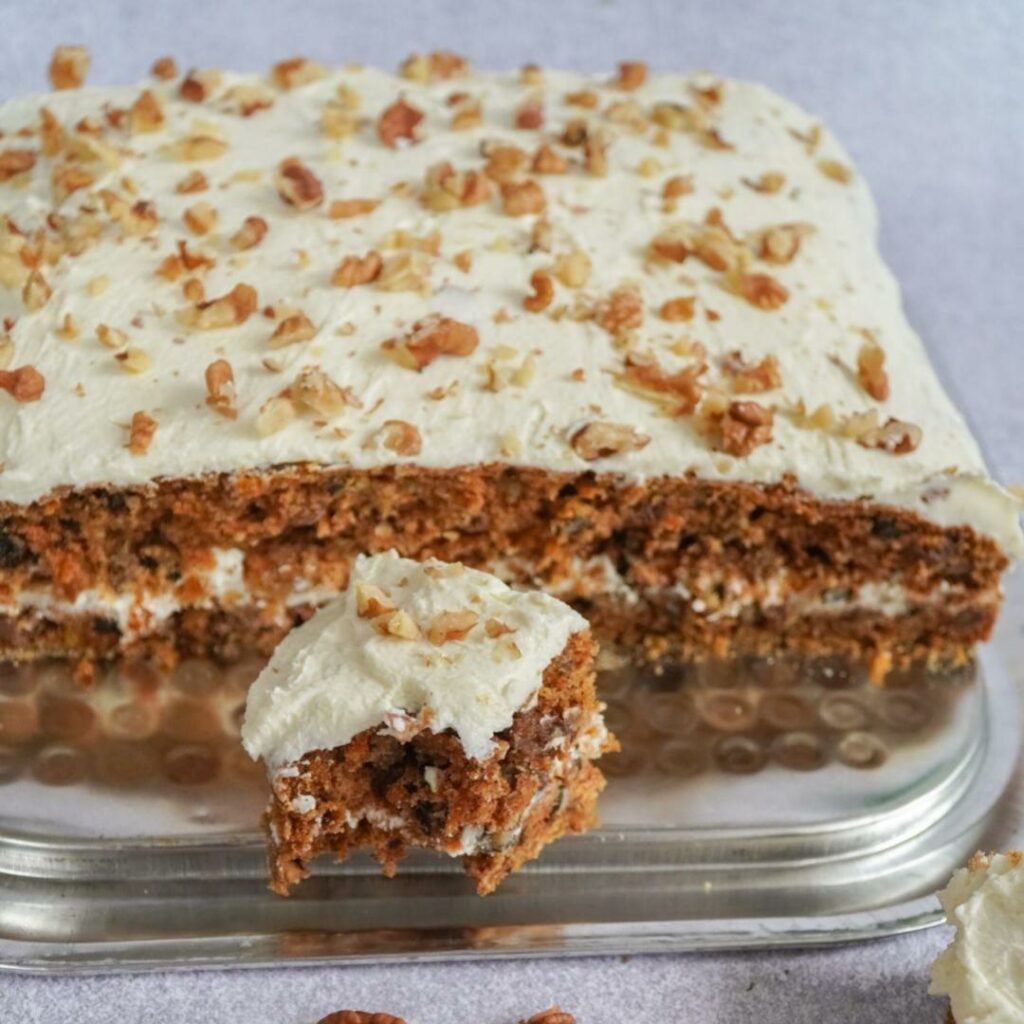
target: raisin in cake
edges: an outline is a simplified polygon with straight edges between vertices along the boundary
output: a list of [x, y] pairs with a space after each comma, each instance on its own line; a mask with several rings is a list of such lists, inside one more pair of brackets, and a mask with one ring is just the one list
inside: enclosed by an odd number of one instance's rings
[[86, 55], [61, 51], [51, 70], [56, 92], [19, 98], [0, 106], [0, 464], [0, 652], [15, 659], [55, 654], [93, 658], [141, 648], [230, 655], [247, 645], [269, 650], [291, 626], [345, 588], [354, 555], [393, 548], [408, 557], [457, 560], [564, 597], [588, 617], [600, 639], [655, 654], [809, 653], [853, 655], [883, 673], [892, 662], [961, 662], [990, 631], [1000, 602], [1000, 575], [1021, 548], [1017, 503], [994, 481], [902, 311], [898, 287], [878, 254], [870, 193], [838, 143], [813, 117], [759, 85], [624, 64], [610, 77], [530, 67], [511, 73], [478, 72], [450, 53], [411, 57], [396, 74], [286, 59], [264, 77], [156, 63], [153, 80], [127, 88], [80, 88]]

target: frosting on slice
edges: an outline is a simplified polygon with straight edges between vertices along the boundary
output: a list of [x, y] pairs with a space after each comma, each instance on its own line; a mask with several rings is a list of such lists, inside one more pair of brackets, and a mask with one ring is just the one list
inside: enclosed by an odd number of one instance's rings
[[544, 593], [515, 591], [490, 574], [434, 560], [419, 563], [392, 552], [356, 560], [348, 590], [284, 639], [250, 690], [242, 732], [243, 745], [253, 758], [262, 757], [272, 771], [311, 751], [344, 745], [360, 732], [378, 726], [402, 738], [427, 725], [435, 732], [453, 729], [469, 757], [483, 760], [494, 750], [494, 736], [511, 725], [515, 713], [533, 703], [547, 666], [564, 647], [570, 635], [588, 629], [586, 621], [564, 603]]

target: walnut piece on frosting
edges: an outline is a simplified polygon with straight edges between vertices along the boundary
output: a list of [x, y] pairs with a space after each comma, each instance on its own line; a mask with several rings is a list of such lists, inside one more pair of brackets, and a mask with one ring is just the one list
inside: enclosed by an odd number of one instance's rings
[[422, 449], [422, 438], [419, 430], [414, 425], [402, 420], [393, 419], [385, 421], [379, 432], [380, 444], [386, 449], [399, 455], [408, 456], [419, 454]]
[[132, 456], [140, 456], [147, 452], [155, 435], [158, 425], [157, 421], [150, 415], [143, 411], [138, 411], [133, 414], [129, 428], [129, 438], [126, 446]]
[[858, 381], [865, 392], [878, 401], [885, 401], [889, 396], [890, 390], [888, 377], [885, 367], [885, 352], [873, 337], [869, 336], [862, 345], [858, 353], [857, 364]]
[[202, 330], [216, 330], [241, 325], [258, 309], [257, 292], [250, 286], [244, 283], [236, 285], [229, 293], [212, 300], [203, 301], [179, 311], [178, 318], [183, 325]]
[[226, 359], [218, 359], [208, 365], [205, 371], [205, 380], [207, 393], [206, 404], [223, 416], [230, 419], [237, 419], [237, 396], [232, 366]]
[[419, 127], [424, 118], [423, 112], [411, 105], [403, 99], [399, 99], [383, 110], [377, 121], [377, 136], [384, 145], [394, 148], [402, 141], [415, 144], [419, 139]]
[[77, 89], [83, 85], [90, 66], [90, 56], [87, 49], [80, 45], [59, 45], [53, 52], [49, 67], [49, 79], [54, 90], [64, 90]]
[[332, 273], [331, 282], [332, 286], [350, 288], [374, 282], [380, 277], [385, 262], [377, 251], [370, 251], [364, 256], [349, 255], [344, 257]]
[[400, 364], [414, 370], [421, 370], [442, 355], [465, 357], [471, 355], [477, 348], [479, 341], [478, 331], [472, 326], [453, 319], [435, 314], [416, 322], [408, 333], [400, 339], [392, 338], [382, 344], [382, 349]]
[[16, 402], [25, 403], [38, 401], [43, 395], [45, 388], [45, 380], [42, 374], [34, 367], [29, 364], [13, 370], [0, 370], [0, 390], [6, 391]]
[[587, 461], [593, 461], [630, 451], [640, 450], [649, 443], [650, 438], [628, 425], [602, 421], [591, 421], [573, 432], [570, 438], [570, 444], [579, 456]]
[[318, 177], [296, 157], [288, 157], [280, 163], [276, 178], [277, 191], [285, 203], [299, 210], [310, 210], [320, 205], [324, 198], [323, 187]]
[[717, 450], [736, 457], [748, 456], [756, 447], [769, 443], [772, 438], [773, 411], [753, 401], [732, 401], [724, 411], [712, 413], [710, 418], [712, 427], [713, 447]]

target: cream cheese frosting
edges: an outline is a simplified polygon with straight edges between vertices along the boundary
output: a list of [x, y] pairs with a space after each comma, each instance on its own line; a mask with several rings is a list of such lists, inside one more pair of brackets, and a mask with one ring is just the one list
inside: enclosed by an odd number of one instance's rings
[[952, 943], [938, 958], [932, 970], [931, 994], [948, 996], [956, 1024], [1019, 1024], [1024, 1016], [1024, 854], [1013, 852], [993, 855], [975, 854], [967, 867], [957, 871], [948, 886], [939, 897], [949, 922], [956, 930]]
[[544, 671], [572, 634], [588, 628], [585, 619], [562, 602], [543, 593], [515, 591], [491, 575], [456, 564], [404, 559], [393, 552], [357, 558], [348, 589], [284, 639], [250, 689], [241, 735], [246, 750], [273, 771], [314, 750], [344, 745], [362, 731], [376, 726], [397, 733], [426, 724], [436, 732], [452, 729], [470, 758], [484, 759], [494, 751], [495, 735], [510, 726], [516, 712], [531, 705], [540, 688]]
[[[1013, 554], [1022, 551], [1016, 500], [990, 478], [970, 431], [944, 392], [902, 310], [898, 286], [878, 255], [873, 200], [839, 143], [808, 114], [760, 85], [699, 75], [651, 74], [629, 91], [609, 78], [554, 70], [413, 80], [362, 67], [327, 69], [265, 78], [224, 73], [192, 76], [183, 92], [181, 79], [20, 97], [0, 107], [0, 204], [9, 226], [0, 235], [0, 314], [7, 326], [2, 353], [10, 370], [31, 365], [46, 383], [36, 402], [0, 395], [0, 501], [26, 504], [61, 486], [117, 485], [306, 461], [363, 468], [399, 462], [441, 468], [501, 461], [568, 473], [590, 468], [638, 480], [690, 472], [707, 479], [773, 482], [791, 478], [816, 495], [840, 499], [872, 498], [906, 507], [944, 525], [970, 524]], [[717, 450], [699, 415], [679, 415], [658, 393], [628, 385], [630, 359], [668, 376], [704, 363], [703, 394], [755, 401], [774, 414], [770, 440], [739, 456]], [[780, 285], [786, 301], [766, 309], [746, 297], [735, 276], [691, 255], [682, 262], [650, 258], [653, 239], [704, 224], [710, 214], [746, 250], [745, 271]], [[567, 167], [563, 173], [520, 172], [528, 209], [540, 193], [544, 211], [513, 216], [497, 182], [481, 185], [479, 175], [496, 145], [517, 146], [531, 158], [545, 142]], [[396, 362], [382, 345], [435, 314], [473, 328], [479, 343], [469, 353], [440, 355], [418, 370]], [[849, 431], [809, 425], [805, 415], [824, 406], [833, 425], [869, 412], [920, 429], [919, 444], [903, 454], [862, 446]], [[196, 329], [197, 285], [182, 295], [190, 276], [211, 301], [242, 285], [254, 290], [259, 311], [224, 329]], [[430, 190], [445, 162], [456, 172], [475, 171], [485, 201], [451, 209]], [[416, 140], [381, 141], [378, 118], [400, 98], [423, 115]], [[744, 394], [726, 368], [737, 351], [748, 368], [773, 358], [779, 386]], [[364, 285], [331, 283], [343, 258], [379, 254], [387, 272]], [[883, 353], [887, 388], [868, 395], [856, 369], [867, 338]], [[323, 193], [282, 199], [280, 165], [287, 157], [312, 174]], [[637, 443], [586, 450], [573, 440], [593, 422], [624, 428]], [[336, 386], [326, 404], [292, 402], [298, 377], [313, 368]], [[230, 365], [234, 390], [225, 403], [208, 402], [207, 367], [221, 359]], [[623, 288], [640, 299], [629, 325], [612, 329], [602, 311]], [[764, 231], [796, 224], [797, 254], [764, 250]], [[183, 241], [197, 266], [170, 280], [159, 272]], [[551, 275], [551, 304], [531, 312], [534, 272]], [[129, 447], [129, 427], [137, 412], [151, 419], [152, 439]], [[274, 332], [299, 313], [306, 318], [295, 342], [278, 347]], [[249, 249], [234, 236], [250, 217], [267, 229]], [[583, 119], [592, 142], [586, 148], [565, 144]]]

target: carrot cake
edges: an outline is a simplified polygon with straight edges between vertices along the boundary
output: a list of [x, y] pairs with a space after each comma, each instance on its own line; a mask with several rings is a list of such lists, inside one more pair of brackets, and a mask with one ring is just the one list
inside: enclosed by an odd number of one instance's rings
[[356, 848], [370, 849], [390, 876], [408, 847], [422, 847], [460, 857], [483, 895], [565, 831], [582, 831], [592, 823], [596, 799], [605, 781], [592, 761], [614, 745], [604, 727], [594, 688], [594, 644], [586, 619], [549, 594], [515, 591], [493, 576], [455, 564], [404, 559], [392, 552], [356, 559], [347, 591], [286, 637], [250, 690], [241, 737], [248, 753], [264, 760], [272, 784], [269, 812], [271, 888], [282, 895], [308, 873], [307, 862], [328, 851], [340, 861]]
[[1024, 967], [1021, 960], [1024, 936], [1024, 853], [1013, 851], [1006, 854], [975, 854], [966, 867], [957, 871], [939, 898], [949, 924], [956, 928], [953, 941], [937, 960], [932, 971], [931, 993], [949, 998], [949, 1019], [955, 1024], [1017, 1024], [1024, 1019]]
[[345, 587], [356, 554], [394, 549], [406, 557], [454, 559], [560, 596], [584, 613], [601, 640], [653, 654], [845, 654], [884, 668], [915, 659], [957, 663], [991, 630], [1000, 600], [1000, 575], [1021, 548], [1017, 502], [990, 477], [973, 438], [936, 377], [875, 244], [875, 214], [868, 190], [838, 142], [811, 115], [759, 85], [696, 74], [654, 73], [634, 61], [603, 77], [529, 66], [512, 73], [478, 72], [450, 53], [411, 56], [396, 73], [289, 58], [259, 77], [157, 61], [149, 82], [115, 89], [83, 86], [89, 55], [71, 46], [54, 54], [51, 91], [0, 105], [0, 654], [11, 659], [63, 654], [93, 659], [139, 648], [230, 656], [246, 646], [265, 650]]

